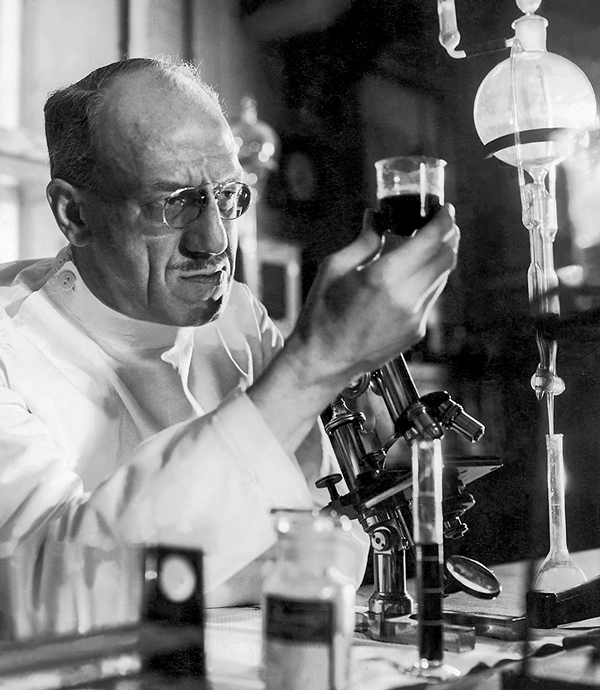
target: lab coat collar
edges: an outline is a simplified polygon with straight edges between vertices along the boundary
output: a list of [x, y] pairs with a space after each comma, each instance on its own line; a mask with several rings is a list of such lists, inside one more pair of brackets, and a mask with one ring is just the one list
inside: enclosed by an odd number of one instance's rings
[[81, 325], [94, 340], [107, 342], [113, 345], [135, 349], [162, 349], [175, 347], [176, 350], [189, 350], [194, 327], [180, 327], [145, 321], [129, 317], [116, 311], [102, 303], [87, 287], [73, 261], [70, 248], [66, 246], [58, 255], [56, 259], [57, 271], [46, 284], [48, 296], [64, 310], [68, 311]]

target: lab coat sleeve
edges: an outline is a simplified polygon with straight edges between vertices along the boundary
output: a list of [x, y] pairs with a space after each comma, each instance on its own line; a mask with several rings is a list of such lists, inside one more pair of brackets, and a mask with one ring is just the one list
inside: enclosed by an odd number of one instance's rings
[[[314, 478], [330, 463], [323, 456], [323, 431], [316, 429], [297, 458], [285, 450], [274, 437], [264, 419], [241, 388], [234, 389], [213, 412], [166, 429], [142, 442], [119, 468], [91, 493], [85, 492], [72, 459], [64, 456], [50, 429], [28, 409], [25, 399], [11, 389], [10, 370], [0, 362], [0, 543], [8, 546], [0, 554], [0, 568], [7, 565], [1, 554], [13, 553], [9, 561], [21, 563], [21, 569], [4, 579], [0, 572], [0, 606], [14, 595], [30, 597], [30, 601], [19, 600], [12, 610], [23, 612], [22, 630], [66, 632], [73, 623], [64, 613], [48, 612], [48, 602], [56, 593], [66, 591], [77, 572], [72, 567], [84, 550], [113, 541], [119, 543], [161, 543], [203, 549], [206, 591], [226, 593], [216, 600], [221, 604], [242, 603], [245, 596], [256, 601], [261, 559], [276, 542], [270, 511], [274, 507], [307, 508], [315, 504]], [[266, 339], [265, 362], [280, 345], [276, 334]], [[44, 367], [46, 385], [51, 385], [52, 369]], [[15, 349], [14, 342], [26, 345], [25, 341], [8, 341], [5, 347]], [[23, 359], [28, 353], [17, 352], [13, 356]]]
[[308, 508], [313, 505], [311, 494], [297, 462], [287, 454], [273, 437], [265, 421], [242, 390], [236, 390], [212, 413], [172, 427], [148, 439], [136, 448], [129, 460], [91, 494], [84, 494], [78, 476], [66, 466], [44, 425], [29, 413], [11, 391], [2, 386], [0, 402], [1, 429], [0, 504], [3, 541], [17, 541], [46, 533], [56, 539], [74, 539], [83, 543], [96, 543], [100, 535], [133, 542], [174, 544], [204, 549], [207, 589], [216, 587], [270, 547], [276, 541], [269, 514], [272, 507]]
[[[111, 589], [99, 574], [97, 549], [104, 550], [107, 543], [158, 543], [202, 549], [204, 553], [205, 585], [208, 605], [256, 603], [262, 577], [262, 565], [276, 539], [269, 512], [275, 507], [310, 508], [315, 501], [299, 466], [277, 443], [261, 415], [242, 390], [236, 390], [212, 413], [166, 430], [138, 445], [130, 459], [92, 493], [84, 493], [79, 476], [68, 467], [43, 424], [28, 412], [15, 393], [0, 385], [0, 511], [4, 548], [0, 549], [0, 606], [15, 635], [27, 636], [87, 629], [92, 625], [133, 622], [141, 598], [135, 596], [135, 580]], [[359, 583], [364, 568], [365, 536], [358, 528], [352, 535], [357, 547], [356, 573], [351, 573]], [[131, 556], [125, 556], [125, 571], [132, 565]], [[116, 596], [123, 602], [110, 608]], [[132, 595], [124, 597], [119, 587]]]
[[[307, 483], [315, 506], [323, 509], [330, 499], [327, 489], [318, 489], [315, 484], [318, 479], [327, 475], [341, 472], [338, 461], [320, 420], [318, 419], [303, 441], [294, 453], [301, 468]], [[257, 327], [261, 335], [262, 361], [268, 363], [283, 344], [283, 339], [280, 332], [270, 318], [264, 306], [252, 294], [244, 285], [248, 298], [253, 306]], [[352, 523], [353, 529], [349, 534], [357, 555], [355, 572], [352, 576], [358, 585], [362, 581], [369, 552], [370, 542], [369, 538], [357, 520]], [[343, 482], [337, 487], [342, 494], [348, 489]]]
[[272, 435], [264, 419], [242, 391], [236, 391], [213, 413], [167, 429], [138, 446], [131, 460], [93, 493], [79, 529], [94, 531], [102, 527], [101, 520], [115, 526], [121, 539], [134, 542], [165, 543], [201, 548], [205, 555], [205, 580], [208, 591], [217, 587], [272, 546], [276, 540], [270, 516], [272, 507], [309, 508], [313, 506], [311, 494], [298, 464], [284, 452]]

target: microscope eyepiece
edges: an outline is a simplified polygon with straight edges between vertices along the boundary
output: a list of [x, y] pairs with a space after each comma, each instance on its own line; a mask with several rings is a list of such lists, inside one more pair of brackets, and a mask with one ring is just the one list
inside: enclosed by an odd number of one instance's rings
[[433, 417], [439, 420], [443, 427], [455, 431], [471, 442], [476, 442], [481, 438], [485, 431], [485, 426], [477, 420], [465, 412], [461, 405], [455, 402], [445, 390], [424, 395], [421, 399]]

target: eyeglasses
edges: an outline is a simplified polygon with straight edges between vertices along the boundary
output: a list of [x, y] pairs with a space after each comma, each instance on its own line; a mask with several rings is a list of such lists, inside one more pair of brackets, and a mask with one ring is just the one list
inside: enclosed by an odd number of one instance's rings
[[237, 219], [247, 211], [250, 205], [252, 194], [251, 188], [246, 183], [235, 181], [229, 181], [222, 183], [210, 182], [194, 187], [183, 188], [174, 192], [162, 202], [153, 202], [144, 205], [162, 206], [162, 222], [170, 227], [178, 229], [188, 226], [198, 218], [208, 203], [209, 197], [206, 189], [208, 185], [212, 186], [212, 192], [217, 204], [219, 215], [226, 220]]

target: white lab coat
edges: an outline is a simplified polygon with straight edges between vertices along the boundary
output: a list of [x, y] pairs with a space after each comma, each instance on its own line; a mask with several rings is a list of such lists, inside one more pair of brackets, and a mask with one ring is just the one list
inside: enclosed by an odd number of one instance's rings
[[105, 537], [122, 542], [176, 544], [204, 550], [206, 591], [216, 591], [276, 542], [269, 511], [276, 506], [304, 508], [314, 505], [314, 479], [331, 470], [334, 460], [327, 440], [316, 426], [296, 455], [280, 445], [245, 392], [283, 342], [263, 307], [243, 284], [235, 283], [222, 318], [200, 328], [177, 328], [132, 320], [104, 306], [86, 288], [66, 248], [54, 259], [0, 266], [0, 541], [8, 554], [16, 544], [36, 566], [21, 584], [39, 592], [39, 579], [50, 592], [53, 580], [64, 585], [69, 578], [56, 554], [56, 544], [72, 550], [74, 545], [99, 544]]

